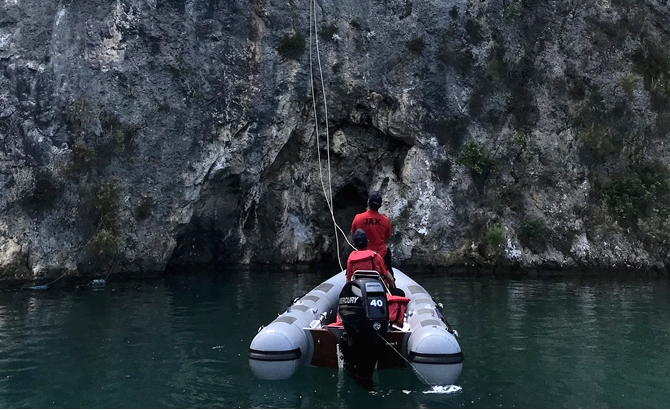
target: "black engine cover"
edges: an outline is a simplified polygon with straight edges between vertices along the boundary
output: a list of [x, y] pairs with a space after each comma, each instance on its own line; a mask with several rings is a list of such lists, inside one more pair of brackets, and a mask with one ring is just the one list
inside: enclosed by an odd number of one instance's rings
[[382, 350], [376, 347], [385, 342], [385, 337], [389, 327], [389, 321], [387, 301], [385, 289], [379, 279], [361, 278], [346, 283], [341, 292], [338, 305], [338, 313], [342, 321], [345, 331], [344, 338], [339, 342], [344, 358], [345, 366], [351, 370], [356, 378], [370, 379], [375, 366], [378, 360], [377, 353]]
[[388, 330], [389, 322], [387, 301], [385, 289], [378, 279], [362, 278], [347, 282], [341, 291], [338, 306], [338, 312], [345, 328], [362, 336], [367, 335], [373, 343], [380, 339], [377, 334], [385, 335]]

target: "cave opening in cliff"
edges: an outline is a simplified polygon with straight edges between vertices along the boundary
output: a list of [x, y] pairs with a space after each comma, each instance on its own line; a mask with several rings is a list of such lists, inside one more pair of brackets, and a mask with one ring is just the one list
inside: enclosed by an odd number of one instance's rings
[[222, 173], [210, 176], [203, 186], [200, 197], [193, 207], [193, 215], [189, 223], [182, 226], [180, 231], [176, 238], [176, 246], [167, 264], [167, 270], [173, 272], [182, 270], [187, 271], [195, 269], [215, 268], [227, 265], [232, 260], [238, 260], [240, 256], [239, 236], [236, 232], [241, 217], [242, 209], [241, 203], [243, 190], [240, 176]]
[[209, 231], [198, 223], [192, 225], [177, 237], [177, 244], [167, 265], [167, 270], [172, 271], [189, 270], [208, 265], [216, 260], [217, 248], [217, 242], [212, 232], [207, 232]]
[[[355, 215], [365, 210], [367, 201], [367, 187], [361, 180], [356, 179], [347, 184], [336, 192], [333, 197], [333, 210], [336, 221], [345, 234], [349, 235], [351, 224]], [[331, 264], [334, 268], [337, 263], [337, 252], [345, 262], [351, 250], [346, 241], [340, 240], [338, 252], [333, 249], [329, 251], [323, 251], [319, 258], [321, 263]], [[323, 211], [328, 212], [327, 208]]]
[[336, 192], [333, 198], [333, 208], [337, 222], [344, 224], [341, 228], [347, 232], [354, 217], [357, 213], [365, 211], [366, 207], [368, 194], [366, 185], [361, 181], [357, 179], [352, 181]]

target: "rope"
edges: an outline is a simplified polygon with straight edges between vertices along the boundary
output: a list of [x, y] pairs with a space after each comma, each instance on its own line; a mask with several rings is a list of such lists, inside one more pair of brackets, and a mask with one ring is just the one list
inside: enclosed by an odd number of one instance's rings
[[[90, 286], [98, 288], [103, 288], [106, 284], [108, 278], [112, 272], [113, 269], [118, 261], [118, 253], [115, 258], [113, 263], [109, 269], [107, 274], [104, 279], [94, 279], [89, 282], [84, 286]], [[96, 286], [92, 285], [96, 284]]]
[[[25, 286], [20, 289], [42, 290], [45, 290], [51, 285], [59, 280], [65, 276], [67, 272], [65, 272], [56, 279], [48, 283], [43, 285]], [[107, 280], [110, 275], [112, 270], [115, 266], [118, 260], [118, 254], [114, 261], [105, 278], [106, 279], [96, 279], [91, 281], [84, 286], [90, 286], [96, 281], [102, 281], [103, 287]]]
[[59, 280], [65, 276], [66, 272], [64, 272], [61, 276], [54, 280], [46, 284], [45, 286], [48, 286], [54, 283]]
[[[416, 367], [397, 350], [394, 345], [385, 339], [380, 333], [376, 335], [383, 340], [387, 346], [388, 346], [406, 362], [408, 366], [412, 368], [417, 375], [425, 384], [430, 385], [431, 385], [425, 377], [420, 373]], [[360, 332], [358, 329], [354, 328], [353, 330], [360, 334]]]
[[377, 335], [385, 342], [387, 346], [391, 347], [393, 351], [397, 353], [414, 371], [422, 380], [425, 384], [430, 385], [431, 385], [427, 380], [417, 369], [412, 363], [408, 360], [396, 349], [394, 345], [387, 341], [384, 337], [379, 334]]
[[117, 254], [112, 265], [109, 270], [104, 280], [106, 282], [112, 271], [118, 261], [119, 258], [118, 253]]
[[[316, 0], [310, 1], [310, 26], [309, 43], [310, 51], [309, 55], [310, 77], [310, 81], [315, 125], [316, 143], [320, 180], [325, 199], [334, 225], [336, 245], [336, 251], [339, 265], [341, 270], [344, 270], [340, 256], [339, 247], [339, 237], [338, 230], [341, 232], [346, 241], [352, 249], [356, 249], [349, 241], [346, 234], [337, 223], [334, 215], [332, 193], [332, 180], [330, 154], [330, 142], [328, 122], [327, 95], [326, 97], [325, 86], [323, 76], [323, 72], [320, 57], [316, 10]], [[325, 121], [326, 144], [327, 154], [327, 170], [328, 190], [325, 186], [320, 149], [320, 138], [318, 124], [318, 113], [317, 111], [313, 72], [312, 46], [313, 36], [315, 45], [320, 80], [323, 98]]]
[[47, 289], [48, 286], [56, 282], [62, 278], [64, 277], [67, 272], [64, 272], [63, 274], [56, 279], [48, 283], [43, 285], [39, 285], [24, 287], [22, 288], [25, 289], [38, 290], [42, 290]]

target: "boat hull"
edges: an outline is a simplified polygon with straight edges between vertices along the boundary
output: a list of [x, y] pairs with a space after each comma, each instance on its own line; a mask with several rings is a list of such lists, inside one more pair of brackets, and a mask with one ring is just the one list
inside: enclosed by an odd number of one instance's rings
[[[345, 283], [345, 272], [340, 272], [324, 282], [293, 303], [288, 309], [267, 326], [261, 329], [250, 345], [249, 360], [250, 367], [256, 378], [268, 380], [288, 379], [303, 365], [322, 367], [342, 367], [342, 358], [337, 345], [344, 330], [340, 327], [327, 325], [334, 321], [340, 291]], [[399, 270], [394, 269], [397, 287], [403, 290], [410, 301], [407, 306], [405, 327], [401, 330], [394, 328], [387, 333], [386, 342], [376, 369], [396, 367], [410, 367], [421, 381], [430, 385], [447, 385], [455, 383], [462, 370], [463, 355], [455, 335], [441, 318], [441, 314], [432, 298], [419, 284]]]

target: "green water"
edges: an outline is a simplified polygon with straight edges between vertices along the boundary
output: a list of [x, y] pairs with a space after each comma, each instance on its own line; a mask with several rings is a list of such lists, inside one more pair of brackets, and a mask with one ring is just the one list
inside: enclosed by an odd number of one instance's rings
[[84, 288], [0, 292], [0, 408], [352, 408], [661, 408], [670, 407], [670, 288], [667, 281], [517, 280], [409, 273], [445, 306], [445, 315], [460, 334], [459, 341], [465, 355], [463, 372], [457, 383], [463, 390], [453, 394], [431, 394], [409, 369], [385, 370], [376, 374], [374, 391], [367, 391], [337, 369], [301, 368], [290, 380], [278, 382], [256, 380], [249, 369], [246, 356], [250, 342], [259, 326], [273, 320], [291, 302], [331, 275], [305, 272], [240, 271], [217, 274], [184, 275], [157, 280], [108, 284], [102, 292]]

